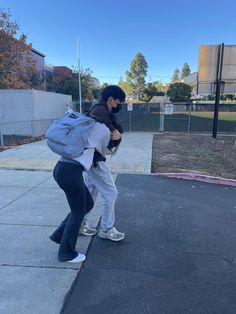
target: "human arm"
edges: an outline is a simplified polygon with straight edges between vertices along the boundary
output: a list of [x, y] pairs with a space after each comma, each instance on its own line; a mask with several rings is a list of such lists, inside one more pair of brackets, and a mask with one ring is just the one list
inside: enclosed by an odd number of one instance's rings
[[116, 129], [115, 130], [111, 132], [111, 140], [120, 140], [122, 138], [122, 134]]

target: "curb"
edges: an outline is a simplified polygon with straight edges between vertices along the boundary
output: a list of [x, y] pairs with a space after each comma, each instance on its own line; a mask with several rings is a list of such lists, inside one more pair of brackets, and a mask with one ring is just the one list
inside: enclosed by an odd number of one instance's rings
[[185, 173], [153, 173], [152, 175], [164, 177], [189, 180], [194, 180], [208, 183], [226, 185], [231, 186], [235, 186], [236, 188], [236, 180], [232, 179], [223, 178], [219, 177], [209, 176], [196, 173], [187, 172]]

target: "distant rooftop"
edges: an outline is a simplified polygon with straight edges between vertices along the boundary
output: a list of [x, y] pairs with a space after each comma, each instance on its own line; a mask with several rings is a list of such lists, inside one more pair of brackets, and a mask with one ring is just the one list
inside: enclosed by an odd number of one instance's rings
[[66, 66], [53, 66], [53, 69], [54, 73], [58, 74], [56, 75], [65, 76], [70, 75], [74, 72], [71, 69]]
[[171, 103], [170, 98], [166, 96], [153, 96], [149, 102], [150, 103]]
[[35, 53], [36, 54], [37, 54], [42, 57], [44, 57], [46, 56], [42, 53], [33, 48], [30, 50]]
[[194, 72], [190, 74], [182, 79], [182, 82], [188, 84], [193, 84], [197, 83], [197, 75], [198, 73], [196, 72]]

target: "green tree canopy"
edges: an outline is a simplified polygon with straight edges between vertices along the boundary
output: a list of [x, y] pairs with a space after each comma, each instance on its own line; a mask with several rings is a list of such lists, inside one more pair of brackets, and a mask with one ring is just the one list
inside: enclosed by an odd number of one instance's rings
[[37, 75], [35, 65], [35, 63], [32, 58], [32, 51], [31, 53], [32, 45], [27, 43], [27, 38], [25, 34], [21, 34], [19, 39], [15, 38], [19, 29], [19, 27], [16, 22], [11, 22], [11, 15], [9, 10], [0, 9], [0, 89], [25, 89], [32, 88], [34, 84], [39, 84], [40, 79]]
[[159, 92], [160, 91], [166, 93], [168, 88], [168, 84], [157, 81], [155, 82], [153, 82], [153, 83]]
[[99, 82], [97, 78], [96, 78], [91, 74], [93, 73], [91, 69], [89, 68], [85, 68], [87, 69], [82, 69], [81, 74], [81, 83], [82, 95], [82, 99], [85, 100], [89, 101], [93, 100], [98, 97], [99, 88], [100, 88]]
[[136, 94], [139, 100], [141, 99], [141, 94], [145, 86], [145, 78], [147, 74], [148, 65], [146, 61], [144, 56], [139, 52], [138, 52], [135, 57], [132, 61], [130, 67], [130, 71], [126, 71], [126, 75], [127, 81], [132, 87], [132, 91]]
[[170, 97], [171, 101], [176, 102], [187, 101], [189, 100], [191, 96], [191, 92], [192, 88], [188, 84], [182, 83], [173, 83], [172, 85], [171, 83], [167, 91], [167, 95]]
[[118, 84], [124, 91], [125, 92], [127, 96], [132, 96], [133, 94], [133, 88], [132, 84], [126, 81], [120, 81]]
[[171, 80], [173, 82], [178, 81], [180, 77], [180, 71], [177, 67], [173, 73]]
[[142, 94], [143, 98], [143, 100], [148, 102], [149, 101], [150, 101], [153, 96], [161, 96], [165, 95], [165, 93], [159, 89], [157, 87], [155, 83], [147, 83], [145, 86], [144, 90]]
[[186, 63], [184, 63], [181, 73], [181, 79], [182, 79], [189, 75], [191, 72], [189, 65]]

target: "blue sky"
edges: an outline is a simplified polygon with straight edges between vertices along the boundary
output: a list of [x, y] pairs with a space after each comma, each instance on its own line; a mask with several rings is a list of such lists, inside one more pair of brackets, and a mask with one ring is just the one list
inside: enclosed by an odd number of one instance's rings
[[181, 68], [186, 61], [193, 72], [198, 70], [198, 52], [200, 44], [236, 44], [236, 0], [204, 0], [195, 1], [185, 0], [174, 1], [144, 0], [146, 1], [132, 0], [43, 0], [39, 1], [25, 0], [0, 0], [0, 8], [9, 8], [12, 15], [12, 19], [17, 21], [21, 32], [25, 33], [35, 49], [40, 51], [46, 55], [46, 63], [56, 65], [77, 66], [77, 58], [76, 37], [79, 32], [81, 64], [85, 69], [89, 67], [100, 82], [117, 83], [120, 77], [125, 78], [125, 73], [137, 52], [141, 52], [145, 57], [149, 67], [146, 82], [157, 80], [164, 82], [169, 82], [176, 67]]

